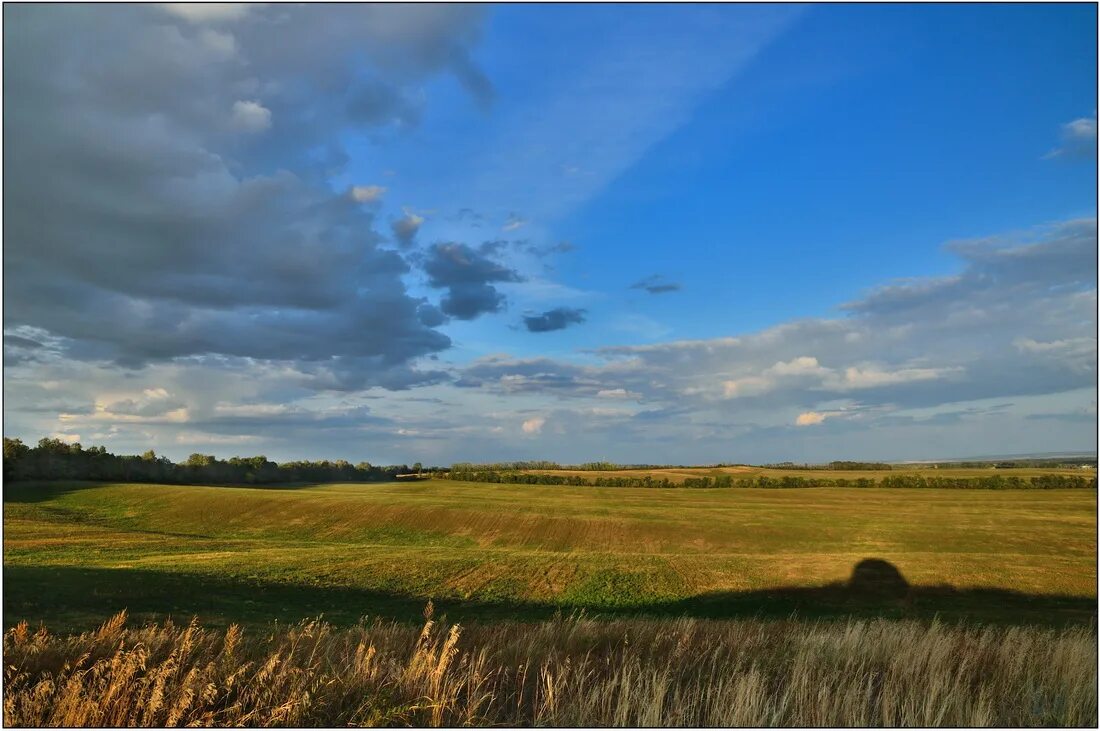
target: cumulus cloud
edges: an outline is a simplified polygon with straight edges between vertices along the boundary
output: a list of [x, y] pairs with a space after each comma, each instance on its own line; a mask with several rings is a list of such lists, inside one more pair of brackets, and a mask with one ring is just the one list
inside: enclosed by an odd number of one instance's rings
[[[322, 388], [403, 387], [439, 378], [416, 370], [415, 361], [450, 347], [436, 310], [407, 292], [401, 279], [410, 269], [401, 254], [384, 249], [371, 210], [359, 205], [372, 189], [335, 195], [325, 182], [347, 159], [337, 141], [346, 129], [372, 129], [407, 115], [401, 105], [431, 76], [446, 72], [468, 80], [477, 74], [465, 49], [477, 39], [482, 9], [452, 6], [336, 6], [177, 4], [169, 5], [25, 5], [6, 13], [5, 135], [15, 143], [5, 156], [5, 324], [47, 332], [65, 358], [138, 367], [181, 359], [199, 359], [193, 367], [218, 368], [233, 359], [284, 364]], [[8, 345], [31, 358], [29, 343], [9, 340]], [[361, 94], [367, 81], [393, 94]]]
[[678, 283], [667, 280], [662, 274], [655, 274], [644, 278], [629, 286], [632, 289], [639, 289], [653, 295], [663, 294], [680, 290], [682, 286]]
[[423, 217], [406, 208], [402, 217], [391, 221], [391, 228], [394, 237], [399, 244], [404, 247], [409, 247], [414, 243], [416, 235], [425, 221]]
[[547, 420], [542, 417], [534, 417], [524, 421], [522, 424], [522, 431], [526, 434], [536, 434], [540, 433]]
[[1095, 159], [1097, 147], [1097, 118], [1095, 113], [1090, 117], [1079, 118], [1062, 125], [1060, 146], [1052, 150], [1044, 156], [1046, 159], [1059, 158], [1086, 159]]
[[233, 103], [232, 114], [232, 125], [239, 130], [252, 133], [261, 132], [271, 127], [271, 111], [256, 101], [243, 101], [239, 100]]
[[170, 393], [163, 388], [143, 389], [142, 394], [118, 400], [96, 404], [96, 417], [116, 419], [130, 417], [144, 418], [171, 417], [176, 420], [182, 421], [187, 419], [186, 404], [180, 400], [172, 397]]
[[798, 415], [795, 422], [796, 426], [810, 426], [823, 423], [827, 417], [826, 415], [818, 412], [809, 411]]
[[439, 307], [444, 314], [462, 320], [471, 320], [483, 314], [497, 312], [503, 309], [505, 297], [492, 284], [500, 282], [518, 282], [523, 280], [517, 272], [490, 258], [490, 254], [497, 250], [493, 241], [476, 248], [460, 243], [438, 243], [429, 248], [421, 265], [428, 278], [428, 283], [432, 287], [446, 290]]
[[585, 322], [586, 311], [582, 309], [560, 307], [549, 310], [537, 315], [524, 316], [523, 321], [527, 330], [531, 332], [546, 332], [564, 329], [572, 324], [579, 324]]

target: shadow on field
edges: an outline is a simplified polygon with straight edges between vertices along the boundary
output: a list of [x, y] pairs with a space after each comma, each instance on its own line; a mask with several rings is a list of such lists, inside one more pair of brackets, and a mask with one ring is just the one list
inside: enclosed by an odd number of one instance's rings
[[[4, 615], [8, 627], [24, 618], [35, 624], [43, 622], [54, 632], [89, 630], [124, 608], [134, 620], [188, 621], [194, 616], [211, 626], [230, 624], [267, 625], [274, 621], [293, 622], [322, 615], [333, 624], [353, 624], [365, 616], [420, 622], [427, 598], [359, 589], [143, 570], [10, 566], [4, 569]], [[997, 589], [956, 589], [950, 586], [912, 586], [891, 563], [878, 559], [864, 559], [856, 565], [848, 581], [817, 587], [791, 587], [745, 592], [717, 592], [676, 600], [612, 607], [607, 606], [471, 600], [434, 596], [437, 614], [445, 614], [454, 621], [538, 620], [583, 609], [589, 616], [689, 616], [720, 619], [753, 617], [826, 619], [844, 617], [940, 620], [969, 623], [1096, 626], [1097, 600], [1083, 597], [1027, 594]]]
[[[66, 494], [82, 490], [115, 485], [146, 485], [156, 488], [166, 486], [184, 488], [190, 487], [203, 488], [269, 490], [272, 491], [292, 491], [333, 484], [325, 482], [307, 482], [256, 484], [220, 484], [216, 485], [179, 483], [129, 483], [124, 480], [116, 481], [99, 481], [64, 480], [60, 481], [33, 481], [11, 482], [4, 485], [3, 503], [36, 503], [45, 502]], [[379, 482], [363, 482], [361, 483], [346, 483], [363, 485], [386, 484]]]
[[3, 489], [3, 503], [36, 503], [45, 502], [69, 493], [102, 486], [108, 483], [89, 481], [54, 481], [44, 482], [31, 481], [27, 482], [5, 482]]
[[958, 589], [948, 584], [934, 585], [910, 585], [894, 565], [881, 559], [868, 558], [857, 563], [848, 580], [817, 587], [787, 587], [745, 592], [718, 592], [699, 595], [664, 605], [662, 611], [703, 617], [760, 616], [787, 616], [793, 614], [809, 618], [824, 618], [844, 616], [925, 619], [936, 617], [946, 621], [1008, 624], [1067, 625], [1095, 625], [1097, 617], [1097, 599], [1075, 596], [1025, 593], [1002, 589]]

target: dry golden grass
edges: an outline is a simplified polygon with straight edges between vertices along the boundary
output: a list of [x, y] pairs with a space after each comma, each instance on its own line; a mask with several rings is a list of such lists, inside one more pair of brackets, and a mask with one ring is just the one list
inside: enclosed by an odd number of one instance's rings
[[430, 609], [423, 627], [378, 621], [338, 630], [318, 620], [264, 633], [244, 634], [234, 625], [224, 632], [167, 624], [128, 629], [122, 613], [91, 633], [58, 637], [20, 624], [4, 635], [5, 726], [284, 726], [401, 725], [434, 726], [503, 725], [604, 726], [696, 725], [709, 726], [1095, 726], [1097, 722], [1097, 640], [1092, 629], [980, 628], [881, 620], [853, 620], [838, 623], [635, 619], [599, 622], [576, 616], [538, 623], [473, 624], [465, 628], [432, 619]]

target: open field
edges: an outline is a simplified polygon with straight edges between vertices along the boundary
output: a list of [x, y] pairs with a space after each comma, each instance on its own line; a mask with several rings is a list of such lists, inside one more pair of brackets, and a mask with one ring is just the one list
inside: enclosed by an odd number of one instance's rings
[[463, 625], [372, 622], [341, 630], [319, 622], [265, 631], [211, 631], [194, 625], [126, 628], [121, 618], [80, 637], [59, 637], [20, 626], [5, 634], [5, 726], [468, 726], [845, 726], [1043, 726], [1096, 727], [1096, 634], [1090, 629], [955, 627], [906, 621], [624, 620], [557, 619], [534, 624], [500, 623]]
[[[492, 485], [428, 480], [420, 483], [336, 484], [285, 489], [77, 483], [12, 484], [5, 487], [5, 617], [9, 625], [22, 619], [60, 631], [91, 628], [125, 607], [135, 619], [199, 617], [206, 624], [291, 622], [321, 614], [337, 624], [352, 624], [364, 615], [416, 619], [429, 596], [452, 618], [547, 618], [558, 609], [712, 617], [857, 615], [1085, 625], [1095, 618], [1096, 552], [1096, 492], [1092, 490], [977, 490], [820, 488], [779, 490], [663, 490]], [[848, 583], [854, 568], [867, 558], [889, 563], [882, 587]]]
[[768, 477], [774, 479], [792, 477], [806, 479], [852, 480], [867, 479], [877, 482], [886, 477], [914, 475], [925, 477], [964, 478], [969, 479], [995, 476], [1028, 478], [1054, 474], [1070, 477], [1095, 476], [1096, 469], [1028, 467], [1001, 469], [981, 468], [945, 467], [935, 468], [917, 465], [896, 466], [889, 470], [791, 469], [745, 466], [719, 467], [680, 467], [610, 470], [524, 470], [532, 474], [577, 476], [592, 480], [597, 478], [628, 477], [661, 479], [666, 477], [670, 482], [678, 484], [689, 478], [710, 477], [730, 475], [736, 478]]

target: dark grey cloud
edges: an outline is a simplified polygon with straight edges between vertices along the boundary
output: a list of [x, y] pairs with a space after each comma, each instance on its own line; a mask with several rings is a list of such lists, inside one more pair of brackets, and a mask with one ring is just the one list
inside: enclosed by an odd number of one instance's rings
[[431, 287], [447, 290], [439, 305], [443, 313], [460, 320], [470, 320], [487, 313], [497, 312], [503, 309], [505, 298], [492, 284], [502, 282], [518, 282], [523, 280], [517, 272], [489, 257], [497, 250], [496, 242], [488, 242], [477, 249], [461, 243], [436, 243], [428, 249], [421, 264], [423, 270], [428, 276], [428, 282]]
[[678, 283], [667, 280], [662, 274], [655, 274], [644, 278], [629, 286], [632, 289], [638, 289], [643, 290], [653, 295], [663, 294], [680, 290], [682, 286]]
[[546, 332], [564, 329], [570, 325], [584, 323], [586, 316], [586, 310], [562, 307], [549, 310], [537, 315], [523, 316], [523, 322], [529, 332]]
[[482, 10], [449, 6], [249, 6], [229, 14], [145, 5], [25, 5], [6, 11], [5, 44], [5, 175], [5, 326], [32, 326], [55, 337], [68, 358], [112, 361], [135, 367], [182, 358], [237, 358], [287, 363], [315, 377], [319, 387], [406, 386], [440, 377], [415, 370], [415, 360], [450, 347], [437, 310], [407, 292], [401, 279], [410, 269], [401, 254], [385, 249], [371, 208], [330, 190], [324, 181], [347, 160], [336, 141], [347, 127], [379, 132], [416, 123], [420, 85], [432, 74], [454, 73], [482, 100], [488, 93], [466, 50], [478, 37]]

